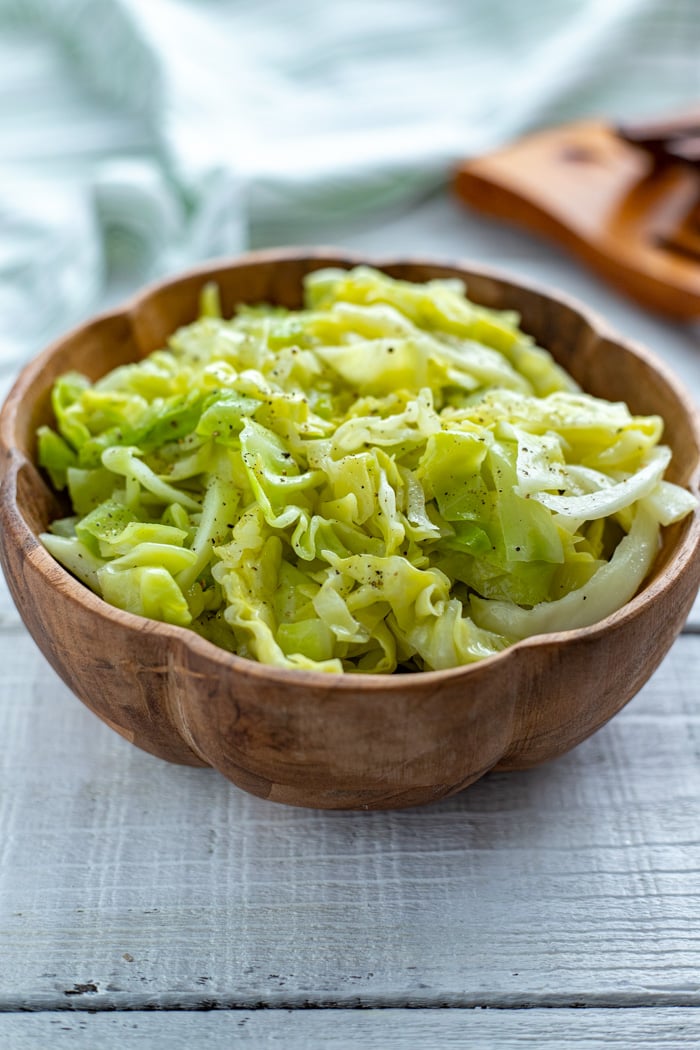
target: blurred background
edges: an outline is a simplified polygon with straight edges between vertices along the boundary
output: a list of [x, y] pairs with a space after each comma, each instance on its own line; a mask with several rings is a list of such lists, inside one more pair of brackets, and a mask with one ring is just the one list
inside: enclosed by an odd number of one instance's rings
[[[455, 164], [536, 128], [588, 116], [616, 119], [653, 115], [700, 99], [700, 3], [689, 0], [296, 0], [0, 0], [0, 370], [5, 377], [62, 330], [149, 280], [202, 259], [260, 246], [323, 243], [388, 254], [407, 251], [458, 256], [499, 264], [593, 298], [618, 321], [632, 319], [633, 334], [659, 339], [662, 330], [549, 246], [469, 212], [452, 195], [449, 185]], [[697, 381], [697, 331], [675, 327], [673, 335]]]

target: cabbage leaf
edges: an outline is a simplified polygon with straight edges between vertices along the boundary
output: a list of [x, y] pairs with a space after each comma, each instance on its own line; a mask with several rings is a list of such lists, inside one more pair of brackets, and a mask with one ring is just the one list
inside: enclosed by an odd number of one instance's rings
[[53, 556], [96, 593], [123, 610], [185, 627], [240, 656], [282, 667], [326, 672], [385, 673], [443, 669], [478, 661], [529, 635], [593, 624], [630, 599], [643, 583], [656, 556], [661, 528], [692, 513], [698, 503], [689, 492], [663, 478], [670, 461], [659, 416], [635, 417], [625, 404], [588, 396], [519, 326], [518, 315], [473, 304], [461, 282], [448, 278], [415, 285], [362, 266], [349, 270], [319, 270], [306, 277], [304, 308], [294, 311], [264, 304], [241, 306], [231, 320], [222, 317], [216, 286], [204, 287], [200, 319], [174, 332], [167, 346], [92, 383], [75, 372], [58, 378], [51, 393], [55, 427], [41, 426], [37, 435], [39, 460], [57, 489], [65, 489], [73, 513], [54, 522], [42, 541]]

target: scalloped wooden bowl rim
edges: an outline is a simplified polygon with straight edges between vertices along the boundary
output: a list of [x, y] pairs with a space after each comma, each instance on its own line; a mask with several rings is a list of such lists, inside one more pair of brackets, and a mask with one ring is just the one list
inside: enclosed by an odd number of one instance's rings
[[[4, 471], [20, 471], [27, 458], [15, 445], [15, 410], [24, 393], [62, 345], [93, 326], [115, 318], [126, 318], [130, 324], [145, 302], [165, 288], [200, 277], [203, 284], [219, 271], [256, 263], [318, 261], [328, 256], [330, 265], [370, 265], [381, 269], [409, 265], [447, 268], [480, 275], [501, 284], [514, 285], [576, 312], [598, 337], [609, 339], [640, 358], [665, 381], [685, 410], [695, 437], [697, 460], [687, 485], [696, 496], [700, 496], [700, 420], [697, 409], [667, 366], [644, 347], [623, 338], [595, 312], [570, 295], [471, 260], [408, 255], [373, 257], [330, 246], [312, 249], [276, 249], [251, 252], [236, 257], [210, 260], [176, 275], [151, 283], [119, 307], [96, 315], [58, 339], [24, 367], [6, 399], [0, 418], [0, 442], [11, 454]], [[97, 616], [141, 632], [146, 631], [184, 643], [229, 670], [282, 684], [291, 681], [337, 690], [357, 690], [358, 674], [335, 674], [275, 667], [230, 653], [188, 629], [138, 616], [109, 605], [71, 575], [44, 549], [15, 503], [14, 509], [24, 534], [25, 554], [50, 581], [73, 601], [82, 604]], [[673, 551], [662, 572], [645, 585], [627, 604], [591, 626], [536, 635], [517, 642], [500, 652], [468, 665], [441, 670], [394, 674], [362, 673], [361, 678], [366, 690], [391, 692], [419, 688], [434, 682], [479, 673], [496, 662], [518, 659], [528, 649], [558, 646], [576, 638], [604, 635], [611, 627], [634, 618], [642, 608], [666, 591], [692, 558], [700, 556], [700, 513], [696, 511], [680, 545]]]

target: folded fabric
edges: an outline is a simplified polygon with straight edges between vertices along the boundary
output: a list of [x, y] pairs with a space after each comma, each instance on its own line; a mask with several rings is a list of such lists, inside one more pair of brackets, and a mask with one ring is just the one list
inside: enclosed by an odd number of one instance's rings
[[361, 0], [351, 2], [201, 0], [0, 0], [0, 143], [0, 358], [13, 365], [104, 299], [106, 287], [114, 294], [197, 259], [234, 252], [242, 248], [319, 237], [361, 214], [411, 200], [446, 183], [452, 163], [533, 127], [590, 113], [629, 116], [681, 104], [700, 94], [700, 17], [695, 0], [546, 0], [531, 5], [499, 0]]

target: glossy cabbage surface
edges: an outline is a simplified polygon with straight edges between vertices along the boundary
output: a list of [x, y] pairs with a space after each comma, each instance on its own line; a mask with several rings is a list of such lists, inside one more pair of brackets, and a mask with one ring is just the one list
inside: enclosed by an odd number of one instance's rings
[[321, 270], [306, 278], [304, 310], [242, 305], [230, 321], [220, 316], [216, 288], [204, 288], [200, 320], [174, 333], [167, 347], [92, 382], [74, 372], [58, 380], [52, 393], [57, 429], [40, 428], [39, 459], [58, 489], [66, 488], [74, 511], [41, 537], [48, 550], [78, 578], [118, 608], [192, 629], [231, 652], [279, 667], [382, 673], [450, 668], [484, 658], [529, 635], [590, 625], [630, 600], [648, 572], [658, 549], [660, 526], [682, 518], [696, 505], [692, 495], [662, 479], [671, 454], [661, 443], [662, 419], [632, 416], [626, 406], [584, 395], [548, 354], [519, 330], [517, 316], [471, 304], [460, 281], [401, 282], [363, 266], [350, 271]]

